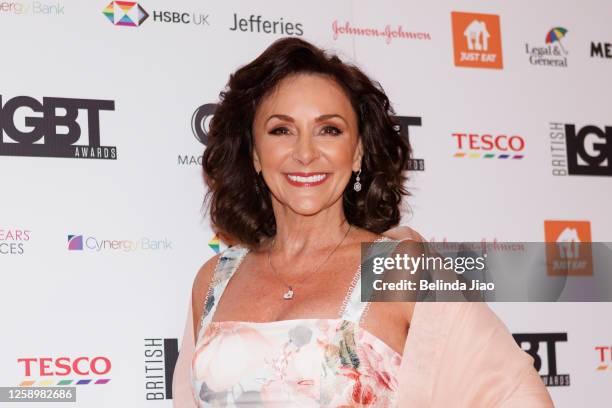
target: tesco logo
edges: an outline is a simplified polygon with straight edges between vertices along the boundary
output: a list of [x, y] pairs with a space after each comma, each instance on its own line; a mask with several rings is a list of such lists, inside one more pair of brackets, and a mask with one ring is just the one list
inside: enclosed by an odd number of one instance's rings
[[498, 135], [470, 133], [452, 133], [452, 137], [456, 140], [457, 148], [461, 150], [465, 149], [474, 150], [491, 151], [496, 150], [502, 152], [522, 152], [525, 147], [525, 143], [524, 138], [518, 135], [514, 135], [510, 136], [502, 134]]
[[50, 358], [52, 357], [30, 358], [19, 358], [17, 363], [24, 363], [25, 377], [34, 376], [61, 376], [78, 375], [82, 376], [101, 375], [105, 375], [109, 373], [111, 369], [111, 361], [106, 357], [98, 356], [93, 358], [87, 357], [78, 357], [74, 359], [68, 357]]

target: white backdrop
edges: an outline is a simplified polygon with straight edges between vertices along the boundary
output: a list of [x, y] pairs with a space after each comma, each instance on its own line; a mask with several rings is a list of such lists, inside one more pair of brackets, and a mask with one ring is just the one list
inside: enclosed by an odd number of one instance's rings
[[[583, 164], [607, 149], [607, 159], [586, 168], [587, 174], [554, 175], [567, 170], [567, 162], [575, 152], [565, 151], [564, 136], [549, 130], [553, 121], [579, 129], [592, 124], [603, 134], [611, 126], [612, 59], [605, 49], [612, 47], [612, 5], [605, 1], [520, 1], [402, 2], [398, 1], [220, 2], [145, 0], [134, 5], [123, 2], [65, 0], [0, 2], [2, 127], [0, 211], [0, 307], [4, 331], [0, 356], [0, 386], [89, 383], [78, 385], [77, 407], [168, 407], [173, 348], [183, 330], [193, 277], [200, 266], [220, 249], [199, 207], [205, 192], [198, 160], [204, 148], [194, 135], [192, 116], [199, 106], [215, 102], [230, 73], [256, 56], [283, 33], [264, 33], [264, 23], [300, 27], [302, 37], [355, 63], [383, 85], [399, 116], [420, 117], [423, 124], [408, 128], [416, 159], [424, 159], [424, 171], [413, 171], [409, 186], [413, 194], [403, 221], [430, 239], [456, 241], [544, 241], [546, 220], [589, 221], [591, 236], [580, 239], [612, 242], [612, 220], [609, 215], [612, 198], [612, 127], [606, 138], [592, 134], [580, 141], [586, 152], [578, 161]], [[565, 333], [568, 340], [557, 342], [555, 355], [549, 357], [545, 342], [540, 343], [541, 375], [550, 374], [549, 362], [555, 360], [558, 374], [569, 374], [570, 384], [548, 387], [557, 407], [608, 407], [612, 372], [612, 331], [609, 303], [552, 304], [491, 304], [514, 334]], [[50, 157], [52, 133], [66, 134], [60, 118], [72, 109], [53, 108], [51, 97], [114, 102], [114, 109], [96, 110], [100, 102], [54, 101], [60, 105], [91, 106], [77, 111], [81, 137], [63, 145], [71, 153], [74, 145], [95, 145], [95, 117], [99, 117], [100, 146], [115, 147], [116, 159]], [[454, 60], [452, 12], [487, 14], [466, 16], [467, 21], [484, 21], [487, 30], [477, 32], [480, 49], [471, 52], [503, 56], [503, 68], [457, 66]], [[486, 136], [518, 136], [525, 146], [517, 151], [487, 150]], [[533, 65], [527, 50], [535, 49], [567, 66]], [[454, 22], [456, 46], [468, 51], [461, 20]], [[367, 35], [387, 27], [409, 33], [404, 38]], [[21, 134], [36, 128], [42, 132], [33, 146]], [[453, 133], [475, 134], [470, 148], [467, 135], [460, 149]], [[261, 16], [260, 32], [250, 30], [249, 16]], [[232, 30], [235, 19], [246, 19], [246, 31]], [[553, 28], [557, 28], [558, 41], [547, 44], [546, 37]]]

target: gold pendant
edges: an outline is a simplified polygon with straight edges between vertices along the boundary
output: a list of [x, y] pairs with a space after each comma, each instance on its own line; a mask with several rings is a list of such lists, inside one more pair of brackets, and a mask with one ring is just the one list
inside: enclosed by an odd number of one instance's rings
[[294, 293], [291, 287], [290, 286], [288, 291], [284, 293], [283, 298], [286, 300], [291, 300], [293, 298], [294, 294]]

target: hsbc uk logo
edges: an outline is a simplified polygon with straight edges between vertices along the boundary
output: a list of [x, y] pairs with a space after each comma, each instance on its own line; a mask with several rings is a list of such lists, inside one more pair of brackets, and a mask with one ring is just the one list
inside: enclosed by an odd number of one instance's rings
[[578, 126], [574, 124], [551, 122], [549, 126], [549, 136], [551, 147], [551, 156], [552, 172], [554, 176], [578, 175], [597, 176], [612, 176], [612, 126], [600, 126], [592, 125]]
[[150, 15], [145, 11], [143, 7], [136, 2], [118, 1], [112, 1], [104, 8], [103, 13], [109, 20], [109, 21], [115, 25], [136, 27], [141, 25]]
[[[113, 25], [119, 26], [138, 27], [144, 23], [150, 15], [139, 2], [117, 1], [112, 1], [103, 9], [103, 13]], [[153, 21], [159, 23], [166, 23], [205, 26], [209, 26], [209, 14], [170, 10], [152, 10], [151, 12]]]

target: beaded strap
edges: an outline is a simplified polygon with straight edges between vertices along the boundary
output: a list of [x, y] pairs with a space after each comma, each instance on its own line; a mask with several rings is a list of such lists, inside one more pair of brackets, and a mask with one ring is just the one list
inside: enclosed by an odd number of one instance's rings
[[[362, 277], [361, 273], [362, 263], [360, 262], [358, 269], [352, 280], [346, 296], [343, 302], [340, 317], [341, 319], [353, 322], [359, 325], [363, 322], [364, 317], [370, 305], [371, 301], [361, 301], [361, 283]], [[395, 242], [393, 239], [383, 236], [372, 242], [375, 244], [381, 242], [390, 241]], [[394, 249], [395, 245], [391, 247]]]
[[222, 295], [230, 279], [248, 252], [247, 248], [237, 245], [227, 248], [223, 251], [218, 259], [207, 293], [204, 304], [204, 309], [202, 313], [200, 333], [198, 335], [199, 339], [201, 332], [204, 328], [212, 319], [217, 306]]

